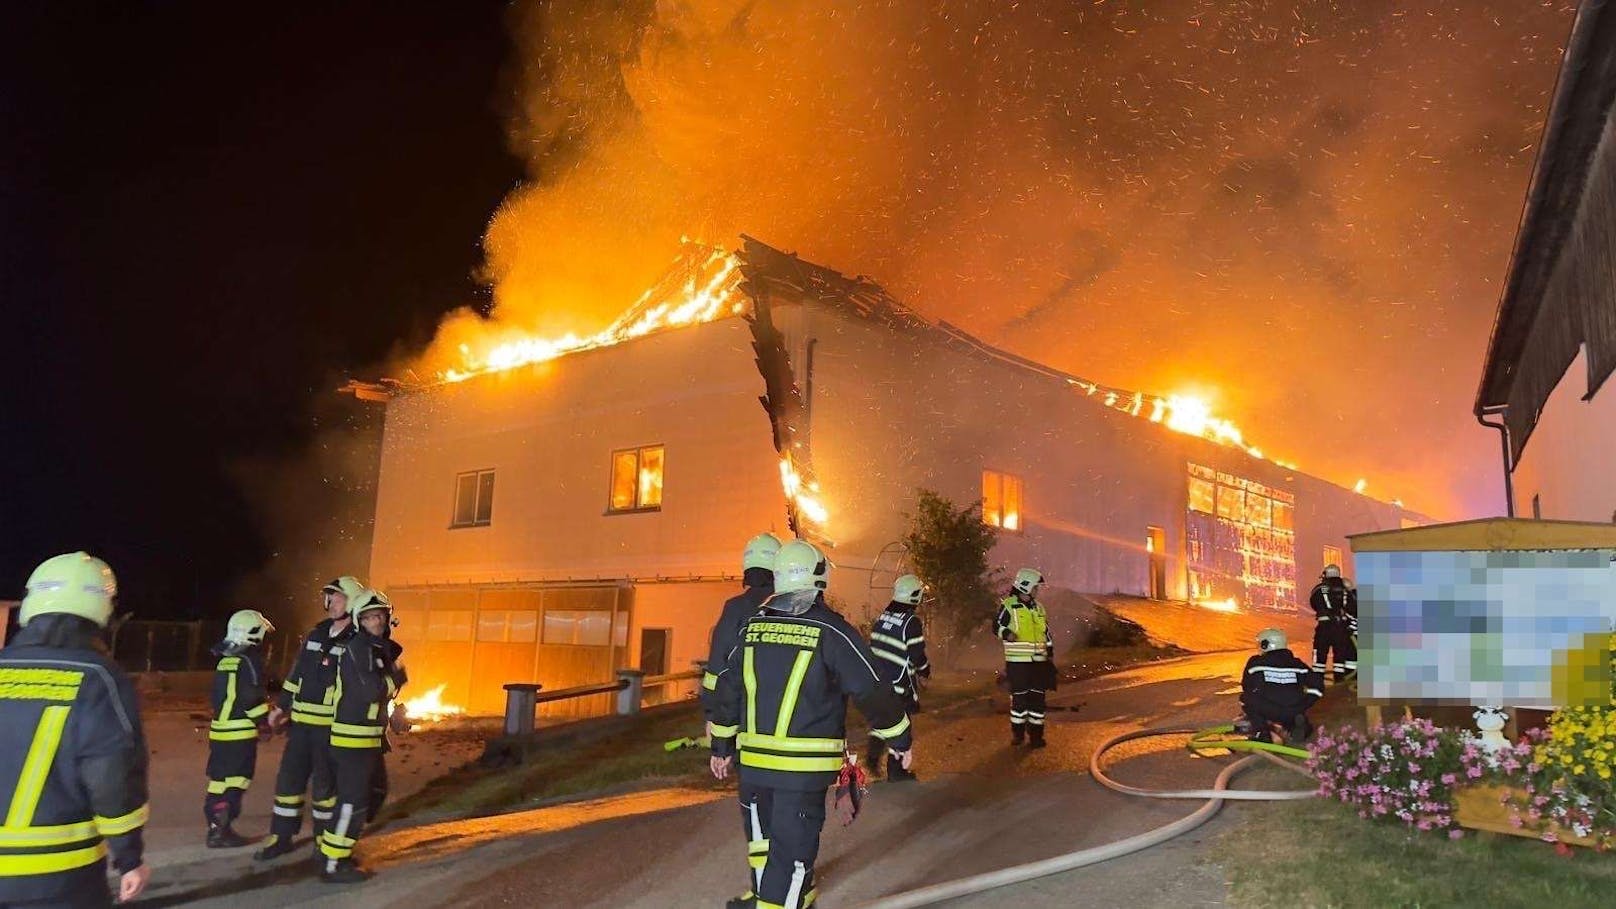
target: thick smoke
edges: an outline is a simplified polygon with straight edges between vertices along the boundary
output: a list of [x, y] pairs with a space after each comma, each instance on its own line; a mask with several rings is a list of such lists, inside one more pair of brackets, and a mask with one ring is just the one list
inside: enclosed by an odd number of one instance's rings
[[[512, 137], [531, 174], [494, 215], [485, 242], [499, 325], [541, 332], [598, 330], [657, 276], [683, 236], [727, 244], [742, 231], [849, 273], [867, 274], [919, 309], [1019, 352], [1103, 382], [1158, 392], [1215, 390], [1216, 405], [1270, 453], [1345, 484], [1369, 476], [1373, 492], [1446, 514], [1494, 507], [1495, 441], [1467, 415], [1571, 6], [1569, 2], [1214, 2], [1210, 0], [1112, 0], [1067, 4], [969, 0], [824, 2], [810, 0], [527, 3], [512, 14], [520, 65]], [[450, 346], [487, 327], [464, 314], [439, 337]]]

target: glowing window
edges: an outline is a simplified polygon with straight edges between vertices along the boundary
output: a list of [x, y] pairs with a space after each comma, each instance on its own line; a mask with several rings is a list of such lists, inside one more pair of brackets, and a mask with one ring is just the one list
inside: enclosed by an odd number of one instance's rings
[[1215, 507], [1215, 485], [1212, 481], [1192, 476], [1189, 480], [1189, 510], [1210, 514], [1214, 513]]
[[492, 502], [495, 475], [493, 470], [482, 470], [458, 474], [456, 478], [454, 510], [450, 528], [484, 526], [491, 524]]
[[1012, 531], [1021, 531], [1023, 527], [1023, 512], [1022, 481], [1019, 476], [985, 469], [982, 474], [983, 521], [987, 524]]
[[1333, 545], [1327, 545], [1323, 547], [1323, 560], [1324, 564], [1329, 565], [1333, 564], [1344, 569], [1341, 548]]
[[1294, 531], [1294, 507], [1289, 504], [1275, 500], [1273, 504], [1272, 511], [1272, 525], [1276, 530]]
[[1244, 491], [1239, 489], [1227, 486], [1219, 486], [1216, 495], [1216, 502], [1217, 514], [1221, 518], [1239, 522], [1244, 520]]
[[609, 508], [610, 512], [658, 510], [662, 504], [665, 454], [662, 445], [614, 451], [612, 455], [612, 471]]
[[546, 610], [543, 616], [542, 635], [544, 644], [557, 644], [587, 646], [607, 646], [612, 643], [611, 624], [611, 612], [598, 610]]
[[1266, 497], [1249, 492], [1246, 499], [1245, 518], [1247, 523], [1260, 527], [1267, 527], [1271, 525], [1271, 506], [1272, 500]]

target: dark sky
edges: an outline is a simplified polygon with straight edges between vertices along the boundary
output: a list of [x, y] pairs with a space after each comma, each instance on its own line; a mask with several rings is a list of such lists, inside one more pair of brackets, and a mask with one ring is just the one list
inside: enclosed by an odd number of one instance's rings
[[[476, 276], [486, 219], [521, 174], [507, 151], [500, 88], [511, 48], [502, 5], [486, 3], [253, 6], [213, 3], [89, 4], [44, 2], [7, 6], [0, 46], [0, 301], [5, 373], [0, 396], [0, 598], [17, 597], [33, 564], [54, 553], [83, 547], [105, 556], [120, 575], [123, 606], [143, 615], [213, 615], [249, 603], [239, 584], [295, 550], [349, 552], [367, 533], [362, 490], [329, 475], [344, 458], [343, 430], [374, 427], [375, 412], [331, 393], [343, 380], [429, 339], [440, 313], [487, 296]], [[324, 539], [270, 541], [290, 506], [326, 515]], [[363, 573], [364, 565], [299, 565], [301, 574]], [[241, 479], [273, 475], [272, 491]]]

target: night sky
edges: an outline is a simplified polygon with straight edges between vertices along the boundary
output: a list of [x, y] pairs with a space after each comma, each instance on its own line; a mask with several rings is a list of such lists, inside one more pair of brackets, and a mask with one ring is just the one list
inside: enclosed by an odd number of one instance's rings
[[373, 374], [391, 354], [425, 344], [442, 312], [485, 299], [479, 242], [491, 212], [522, 174], [508, 152], [500, 90], [511, 47], [501, 4], [464, 3], [257, 7], [212, 3], [90, 4], [8, 4], [0, 45], [0, 329], [5, 345], [0, 403], [0, 599], [19, 597], [32, 565], [53, 553], [83, 548], [104, 556], [121, 578], [121, 607], [142, 616], [217, 616], [239, 606], [278, 607], [288, 581], [364, 571], [362, 542], [368, 538], [363, 472], [350, 467], [374, 433], [376, 411], [333, 393], [347, 376]]
[[1112, 386], [1205, 395], [1273, 457], [1446, 518], [1498, 511], [1496, 437], [1473, 423], [1469, 409], [1572, 5], [1568, 0], [1119, 0], [1077, 4], [791, 0], [569, 1], [241, 9], [231, 4], [10, 5], [0, 45], [0, 285], [7, 377], [0, 385], [0, 597], [15, 596], [38, 559], [74, 547], [103, 553], [122, 576], [125, 606], [142, 615], [215, 615], [243, 605], [275, 608], [336, 572], [363, 573], [377, 411], [332, 393], [346, 378], [435, 369], [494, 312], [503, 332], [597, 331], [654, 280], [683, 237], [731, 245], [741, 231], [834, 268], [880, 281], [907, 303], [1014, 351]]

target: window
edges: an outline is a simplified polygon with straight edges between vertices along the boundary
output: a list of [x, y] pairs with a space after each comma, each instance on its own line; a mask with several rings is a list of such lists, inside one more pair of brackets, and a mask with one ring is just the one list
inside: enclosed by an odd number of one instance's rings
[[1271, 527], [1272, 500], [1267, 497], [1248, 492], [1246, 502], [1245, 517], [1246, 523], [1259, 527]]
[[609, 512], [659, 510], [662, 503], [664, 471], [664, 447], [660, 445], [614, 451], [612, 455], [612, 469]]
[[604, 610], [545, 610], [543, 617], [542, 635], [544, 644], [559, 644], [593, 646], [607, 646], [612, 643], [611, 622], [612, 612]]
[[639, 670], [648, 675], [662, 675], [668, 673], [670, 647], [671, 629], [661, 628], [643, 628], [641, 632]]
[[1209, 480], [1191, 476], [1189, 480], [1189, 508], [1194, 511], [1210, 514], [1214, 513], [1215, 505], [1215, 483]]
[[478, 613], [477, 622], [477, 640], [481, 642], [520, 643], [531, 643], [535, 641], [538, 615], [535, 611], [484, 610]]
[[1023, 527], [1023, 512], [1022, 481], [1018, 476], [985, 469], [982, 475], [983, 523], [1013, 531], [1021, 531]]
[[1238, 522], [1243, 521], [1244, 517], [1244, 491], [1236, 488], [1220, 485], [1217, 490], [1217, 513], [1219, 517]]
[[485, 526], [491, 524], [492, 502], [495, 475], [493, 470], [482, 470], [458, 474], [456, 479], [455, 502], [451, 528]]
[[1339, 567], [1344, 567], [1342, 561], [1342, 551], [1339, 547], [1331, 545], [1327, 545], [1323, 547], [1323, 560], [1325, 565], [1335, 565]]
[[428, 619], [427, 636], [428, 641], [451, 642], [468, 642], [472, 640], [473, 610], [441, 610], [435, 609], [430, 611]]
[[1294, 507], [1289, 504], [1275, 500], [1272, 507], [1272, 525], [1276, 530], [1294, 531]]

